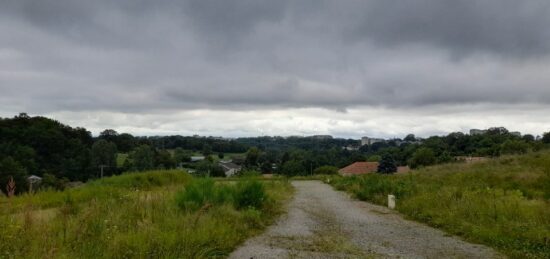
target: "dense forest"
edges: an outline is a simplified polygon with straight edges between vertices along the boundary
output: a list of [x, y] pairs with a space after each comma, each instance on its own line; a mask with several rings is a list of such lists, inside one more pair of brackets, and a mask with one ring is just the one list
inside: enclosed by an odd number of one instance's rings
[[[119, 174], [125, 171], [136, 171], [160, 168], [172, 168], [184, 164], [188, 167], [219, 171], [211, 157], [216, 156], [221, 160], [228, 153], [243, 155], [232, 157], [236, 163], [243, 165], [248, 170], [254, 170], [266, 173], [278, 173], [291, 176], [318, 173], [334, 173], [337, 169], [357, 161], [384, 161], [397, 166], [408, 165], [414, 168], [435, 164], [455, 161], [457, 157], [469, 156], [494, 157], [504, 154], [518, 154], [541, 149], [550, 142], [550, 133], [546, 133], [542, 138], [538, 139], [531, 135], [518, 136], [501, 127], [492, 128], [481, 134], [471, 135], [458, 132], [442, 136], [435, 136], [424, 139], [418, 138], [411, 134], [402, 139], [394, 139], [368, 145], [360, 146], [359, 140], [315, 136], [309, 137], [254, 137], [231, 139], [215, 137], [183, 136], [160, 136], [138, 137], [108, 129], [101, 132], [99, 136], [93, 137], [90, 132], [83, 128], [73, 128], [54, 120], [43, 117], [31, 117], [23, 113], [12, 118], [0, 118], [0, 186], [4, 186], [11, 175], [17, 183], [26, 182], [26, 176], [33, 175], [43, 177], [44, 185], [60, 189], [69, 181], [85, 181], [105, 175]], [[205, 162], [197, 164], [191, 163], [191, 155], [202, 154], [207, 158]], [[125, 155], [122, 166], [117, 160], [120, 153]], [[25, 192], [26, 186], [19, 184], [17, 192]]]

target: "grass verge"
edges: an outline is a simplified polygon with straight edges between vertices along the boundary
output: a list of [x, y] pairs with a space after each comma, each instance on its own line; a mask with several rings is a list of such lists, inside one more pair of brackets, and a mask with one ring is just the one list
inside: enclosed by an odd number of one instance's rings
[[388, 193], [397, 195], [397, 210], [411, 218], [445, 230], [450, 233], [461, 236], [470, 241], [491, 246], [513, 258], [550, 258], [550, 153], [543, 152], [519, 156], [509, 156], [481, 163], [469, 164], [450, 164], [425, 168], [406, 175], [381, 175], [375, 174], [356, 177], [344, 177], [336, 176], [328, 177], [324, 180], [333, 185], [336, 189], [347, 191], [359, 199], [379, 204], [386, 205]]
[[[243, 206], [237, 206], [228, 202], [212, 203], [207, 207], [205, 202], [196, 209], [186, 209], [181, 207], [179, 203], [181, 193], [185, 192], [186, 187], [195, 185], [199, 181], [212, 181], [195, 179], [180, 171], [159, 171], [122, 175], [88, 183], [82, 187], [59, 192], [50, 191], [15, 198], [10, 201], [1, 197], [0, 205], [4, 213], [0, 215], [0, 258], [212, 258], [225, 257], [238, 245], [249, 237], [258, 233], [281, 213], [284, 200], [289, 198], [292, 192], [290, 184], [284, 181], [274, 181], [262, 183], [252, 182], [241, 183], [229, 182], [212, 182], [212, 190], [235, 188], [235, 192], [245, 196]], [[262, 192], [261, 204], [250, 202], [258, 199], [254, 192]], [[254, 193], [250, 196], [246, 196], [247, 191]], [[241, 187], [253, 185], [257, 187]]]

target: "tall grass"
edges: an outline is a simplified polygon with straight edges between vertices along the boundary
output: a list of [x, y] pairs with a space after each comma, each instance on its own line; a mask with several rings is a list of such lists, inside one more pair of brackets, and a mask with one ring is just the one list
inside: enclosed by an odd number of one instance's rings
[[16, 197], [10, 200], [0, 197], [0, 214], [11, 214], [16, 212], [20, 212], [27, 207], [32, 207], [35, 209], [44, 209], [62, 206], [68, 197], [78, 203], [97, 199], [101, 200], [111, 198], [119, 198], [127, 194], [129, 190], [138, 190], [142, 191], [161, 186], [172, 184], [184, 184], [191, 180], [191, 176], [183, 171], [175, 170], [169, 170], [167, 171], [151, 171], [140, 173], [129, 173], [114, 177], [110, 177], [88, 182], [83, 186], [76, 188], [60, 191], [52, 189], [39, 192], [35, 194], [24, 194]]
[[[21, 208], [0, 215], [0, 258], [190, 258], [211, 258], [224, 257], [246, 238], [257, 233], [272, 221], [276, 215], [282, 212], [282, 204], [292, 191], [290, 185], [282, 181], [277, 181], [262, 183], [266, 196], [270, 198], [259, 208], [238, 208], [227, 202], [213, 204], [206, 210], [195, 209], [191, 210], [181, 209], [177, 198], [183, 187], [198, 188], [208, 182], [215, 190], [240, 185], [232, 182], [217, 183], [210, 180], [197, 180], [182, 172], [172, 171], [169, 172], [153, 172], [118, 176], [97, 181], [76, 189], [59, 192], [50, 191], [37, 194], [33, 197], [18, 197], [12, 201]], [[2, 212], [7, 207], [8, 203], [2, 203]]]
[[329, 182], [338, 189], [348, 191], [359, 199], [385, 205], [389, 194], [397, 195], [397, 210], [412, 218], [461, 236], [471, 241], [485, 244], [496, 248], [513, 258], [550, 258], [550, 153], [544, 152], [518, 156], [510, 156], [481, 163], [471, 164], [450, 164], [425, 168], [406, 175], [370, 175], [358, 177], [332, 177]]
[[226, 204], [230, 204], [236, 209], [250, 209], [261, 210], [265, 202], [268, 202], [268, 196], [265, 190], [264, 184], [257, 180], [248, 179], [240, 181], [236, 184], [221, 183], [217, 184], [211, 179], [198, 179], [186, 186], [183, 191], [176, 194], [177, 205], [186, 210], [196, 210], [206, 206]]

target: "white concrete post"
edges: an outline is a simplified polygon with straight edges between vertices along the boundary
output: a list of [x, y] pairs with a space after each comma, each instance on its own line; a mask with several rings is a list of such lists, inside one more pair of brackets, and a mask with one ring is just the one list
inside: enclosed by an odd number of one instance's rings
[[393, 209], [395, 209], [395, 196], [393, 195], [388, 195], [388, 208]]

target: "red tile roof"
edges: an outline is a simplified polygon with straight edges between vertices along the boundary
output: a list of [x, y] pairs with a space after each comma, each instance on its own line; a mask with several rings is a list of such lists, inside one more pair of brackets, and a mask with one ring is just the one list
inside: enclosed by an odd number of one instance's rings
[[377, 172], [379, 163], [377, 162], [356, 162], [346, 167], [339, 170], [339, 173], [343, 175], [356, 175]]

